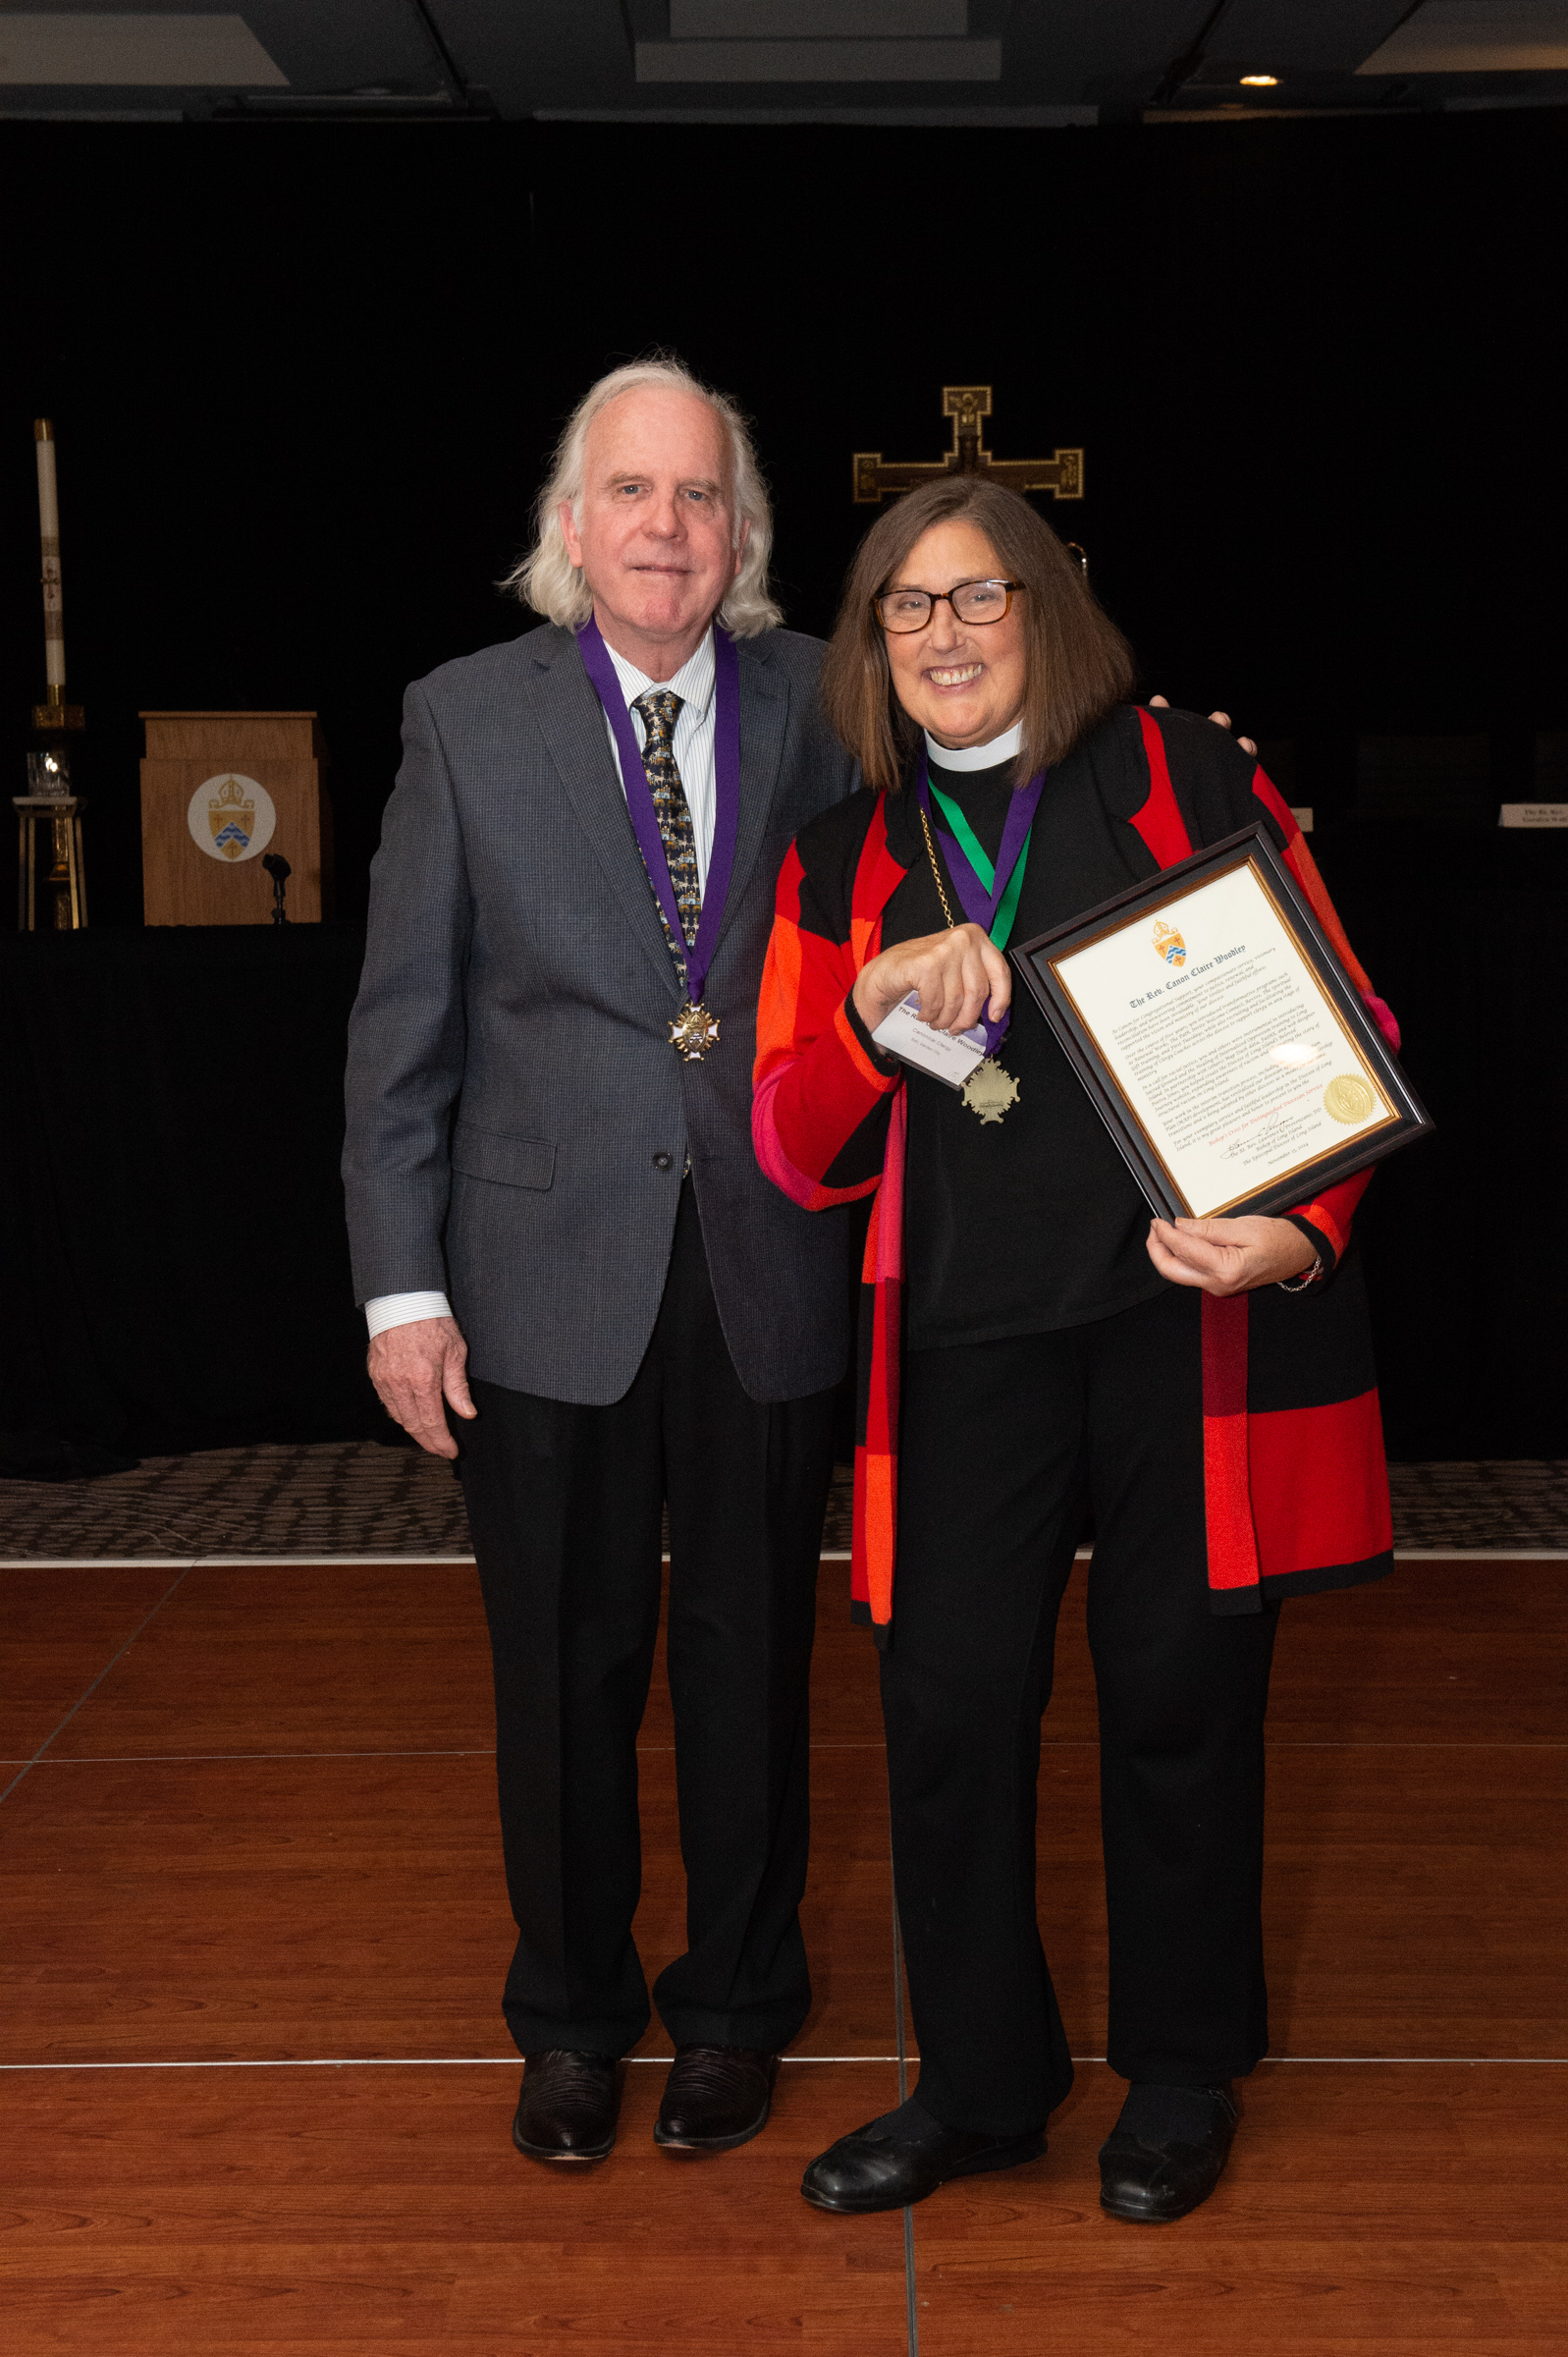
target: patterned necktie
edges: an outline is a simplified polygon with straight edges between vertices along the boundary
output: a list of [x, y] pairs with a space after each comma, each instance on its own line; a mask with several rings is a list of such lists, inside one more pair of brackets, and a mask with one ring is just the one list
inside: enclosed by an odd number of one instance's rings
[[[635, 698], [631, 707], [644, 722], [643, 766], [651, 791], [686, 947], [694, 942], [700, 917], [701, 902], [692, 815], [673, 749], [673, 729], [683, 699], [669, 689], [651, 689]], [[676, 941], [657, 892], [654, 896], [673, 957], [684, 982], [685, 961], [681, 945]]]

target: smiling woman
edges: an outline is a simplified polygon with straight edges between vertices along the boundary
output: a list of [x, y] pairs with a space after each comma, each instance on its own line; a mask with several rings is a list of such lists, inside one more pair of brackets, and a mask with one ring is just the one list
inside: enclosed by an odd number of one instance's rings
[[[986, 482], [965, 479], [930, 485], [905, 496], [867, 532], [852, 566], [822, 673], [824, 709], [839, 737], [856, 751], [869, 786], [896, 791], [923, 725], [951, 747], [987, 742], [1020, 720], [1024, 731], [1014, 770], [1020, 784], [1042, 765], [1056, 761], [1132, 689], [1133, 662], [1127, 643], [1094, 599], [1078, 567], [1050, 526], [1022, 498]], [[1016, 584], [998, 619], [961, 621], [946, 592], [981, 578]], [[885, 626], [881, 606], [894, 588], [943, 593], [929, 623], [915, 631]]]
[[1111, 1996], [1108, 2058], [1132, 2086], [1101, 2157], [1102, 2206], [1128, 2222], [1169, 2222], [1205, 2200], [1220, 2180], [1237, 2115], [1231, 2088], [1268, 2047], [1262, 1945], [1262, 1721], [1279, 1598], [1377, 1578], [1391, 1567], [1387, 1490], [1360, 1275], [1348, 1245], [1361, 1175], [1280, 1216], [1152, 1222], [1139, 1188], [1038, 1007], [1013, 1003], [1006, 950], [1110, 902], [1191, 850], [1260, 825], [1322, 912], [1328, 906], [1287, 806], [1251, 757], [1206, 720], [1125, 704], [1132, 658], [1054, 535], [1018, 493], [960, 480], [916, 490], [871, 528], [856, 559], [823, 675], [830, 715], [871, 785], [803, 828], [783, 869], [759, 1013], [753, 1134], [760, 1162], [784, 1192], [812, 1211], [869, 1195], [856, 1459], [854, 1598], [881, 1637], [894, 1870], [922, 2073], [916, 2097], [843, 2137], [806, 2170], [805, 2198], [834, 2212], [873, 2212], [919, 2201], [948, 2179], [1030, 2162], [1073, 2075], [1034, 1912], [1036, 1784], [1055, 1617], [1088, 1507], [1095, 1517], [1088, 1620], [1099, 1687]]

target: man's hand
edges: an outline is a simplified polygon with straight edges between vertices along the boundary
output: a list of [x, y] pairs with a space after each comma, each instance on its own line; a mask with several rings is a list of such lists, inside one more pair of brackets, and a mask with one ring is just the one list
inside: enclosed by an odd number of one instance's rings
[[1200, 1288], [1219, 1296], [1236, 1294], [1302, 1274], [1318, 1256], [1316, 1248], [1299, 1228], [1283, 1219], [1244, 1215], [1236, 1218], [1182, 1219], [1173, 1224], [1161, 1219], [1153, 1220], [1147, 1241], [1148, 1254], [1159, 1274], [1173, 1284]]
[[[1211, 721], [1228, 732], [1232, 726], [1230, 716], [1225, 712], [1217, 710], [1209, 715]], [[1235, 740], [1241, 749], [1256, 757], [1258, 749], [1255, 741], [1246, 737], [1238, 737]], [[1169, 709], [1168, 699], [1157, 694], [1149, 698], [1151, 707]]]
[[920, 1020], [954, 1034], [974, 1026], [989, 1000], [991, 1018], [999, 1020], [1010, 1002], [1010, 973], [1005, 959], [979, 925], [969, 923], [897, 945], [869, 961], [857, 977], [852, 994], [855, 1008], [872, 1032], [911, 991], [918, 991]]
[[367, 1361], [371, 1381], [387, 1412], [427, 1452], [452, 1460], [459, 1453], [443, 1413], [443, 1398], [464, 1419], [476, 1416], [465, 1374], [466, 1345], [454, 1317], [416, 1320], [390, 1328], [371, 1339]]

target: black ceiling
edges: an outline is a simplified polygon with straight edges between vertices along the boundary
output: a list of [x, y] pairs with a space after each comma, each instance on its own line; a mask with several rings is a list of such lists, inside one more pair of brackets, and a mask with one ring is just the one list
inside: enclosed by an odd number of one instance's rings
[[1568, 0], [249, 0], [237, 12], [101, 0], [90, 14], [58, 0], [24, 8], [5, 0], [0, 7], [0, 116], [113, 120], [377, 119], [480, 122], [497, 119], [830, 120], [1031, 127], [1254, 118], [1259, 114], [1492, 107], [1568, 102]]

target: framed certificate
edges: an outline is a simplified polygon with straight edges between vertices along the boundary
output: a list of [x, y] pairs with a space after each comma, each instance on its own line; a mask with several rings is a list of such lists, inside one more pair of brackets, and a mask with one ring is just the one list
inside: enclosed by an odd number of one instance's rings
[[1285, 1211], [1432, 1130], [1433, 1125], [1273, 843], [1260, 824], [1227, 838], [1066, 924], [1011, 950], [1011, 959], [1082, 1080], [1152, 1208], [1166, 1219]]

